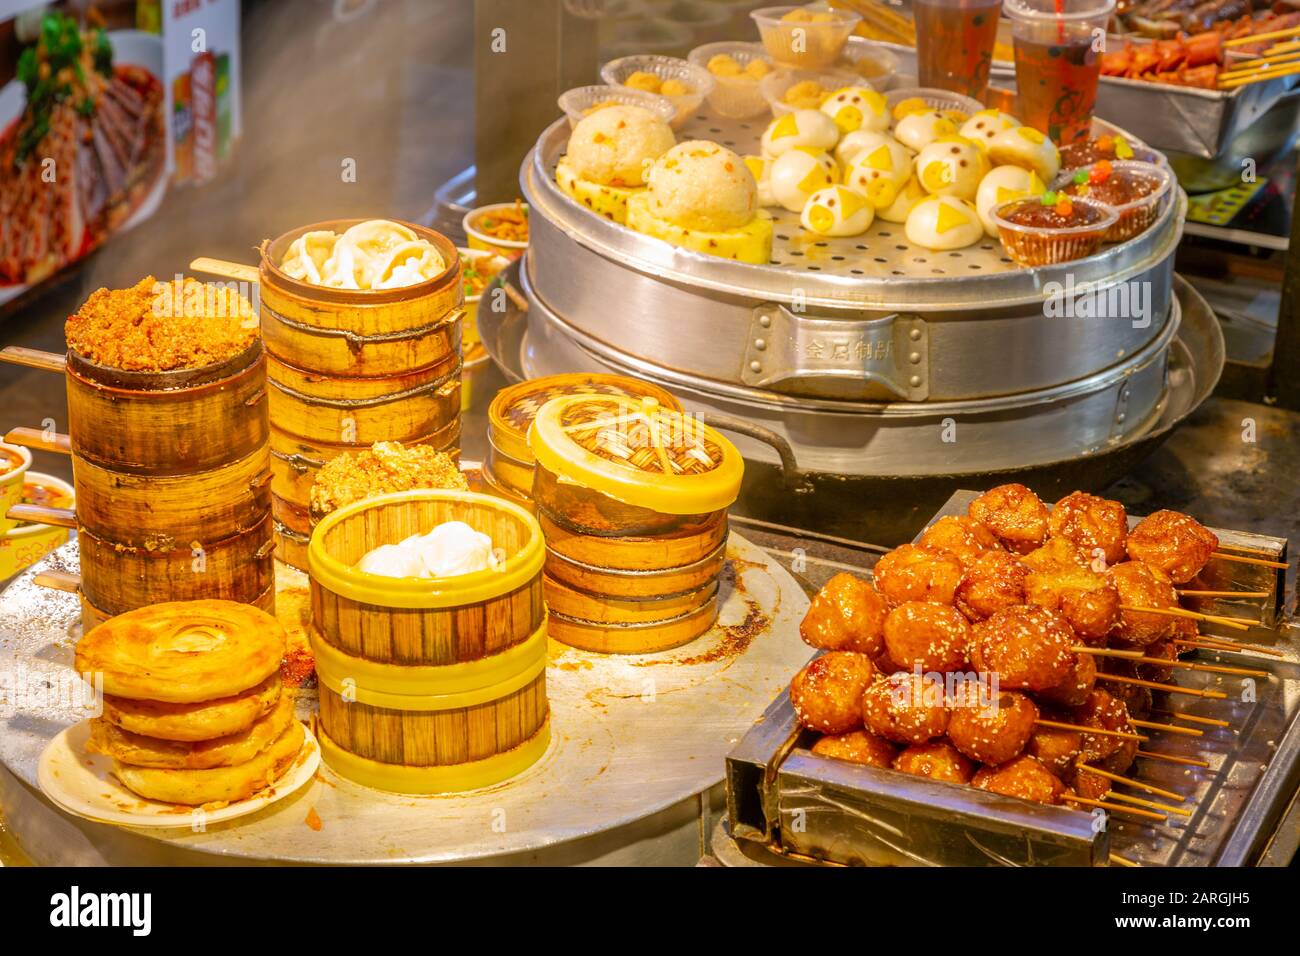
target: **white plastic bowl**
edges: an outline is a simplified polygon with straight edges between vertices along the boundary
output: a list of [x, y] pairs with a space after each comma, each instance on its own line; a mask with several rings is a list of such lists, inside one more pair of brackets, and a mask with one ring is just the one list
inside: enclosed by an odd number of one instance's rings
[[[721, 115], [736, 119], [748, 119], [766, 111], [767, 104], [759, 88], [761, 80], [742, 77], [723, 77], [710, 73], [716, 83], [708, 98], [711, 107]], [[703, 44], [690, 51], [688, 61], [706, 70], [709, 59], [720, 54], [728, 54], [743, 68], [754, 60], [762, 60], [775, 69], [771, 59], [760, 44], [730, 41]]]
[[568, 118], [571, 128], [583, 119], [592, 108], [600, 104], [616, 103], [645, 108], [671, 124], [677, 115], [677, 108], [670, 100], [662, 96], [621, 86], [593, 85], [571, 89], [562, 94], [556, 102]]

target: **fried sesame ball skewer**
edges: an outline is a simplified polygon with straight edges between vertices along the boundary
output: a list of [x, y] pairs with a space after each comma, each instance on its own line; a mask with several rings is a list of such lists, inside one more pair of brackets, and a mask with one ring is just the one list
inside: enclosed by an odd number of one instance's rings
[[1168, 684], [1101, 672], [1096, 679], [1144, 687], [1155, 690], [1162, 690], [1167, 692], [1212, 699], [1227, 699], [1227, 694], [1218, 691], [1187, 688], [1172, 684]]
[[1080, 761], [1076, 766], [1079, 771], [1096, 775], [1117, 783], [1170, 799], [1181, 803], [1186, 801], [1185, 797], [1172, 791], [1167, 790], [1084, 763]]
[[1256, 623], [1243, 618], [1239, 618], [1205, 614], [1174, 607], [1145, 607], [1126, 604], [1121, 604], [1119, 609], [1123, 612], [1161, 615], [1215, 623], [1241, 630], [1249, 630], [1251, 625]]

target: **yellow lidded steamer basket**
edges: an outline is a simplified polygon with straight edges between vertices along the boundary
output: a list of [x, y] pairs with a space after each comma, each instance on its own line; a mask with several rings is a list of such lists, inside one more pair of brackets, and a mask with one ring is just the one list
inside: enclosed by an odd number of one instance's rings
[[576, 395], [619, 395], [638, 398], [647, 396], [655, 398], [664, 408], [680, 410], [681, 406], [675, 397], [658, 386], [630, 377], [598, 373], [571, 373], [538, 378], [519, 383], [499, 391], [489, 407], [488, 451], [484, 469], [484, 478], [493, 488], [519, 500], [529, 500], [532, 493], [534, 458], [528, 442], [528, 430], [541, 407], [554, 398]]
[[538, 412], [528, 437], [536, 463], [533, 490], [534, 503], [547, 545], [546, 584], [551, 637], [574, 646], [603, 653], [647, 653], [679, 646], [706, 633], [718, 616], [718, 577], [726, 560], [727, 510], [738, 495], [744, 466], [740, 454], [724, 437], [678, 409], [662, 407], [654, 398], [601, 395], [552, 399]]
[[[417, 490], [372, 497], [329, 513], [314, 529], [308, 550], [312, 600], [311, 640], [320, 687], [320, 740], [324, 759], [340, 774], [362, 784], [393, 792], [428, 793], [466, 790], [495, 784], [524, 770], [543, 754], [549, 742], [549, 711], [545, 689], [547, 630], [541, 579], [545, 551], [540, 526], [526, 510], [491, 496], [461, 491]], [[497, 568], [437, 579], [384, 577], [355, 570], [356, 563], [375, 546], [397, 543], [453, 519], [489, 536], [502, 558]]]

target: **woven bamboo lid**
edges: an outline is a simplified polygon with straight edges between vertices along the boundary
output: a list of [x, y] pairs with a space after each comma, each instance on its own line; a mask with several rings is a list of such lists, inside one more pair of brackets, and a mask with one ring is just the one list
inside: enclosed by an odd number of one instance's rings
[[600, 396], [572, 396], [550, 400], [539, 411], [529, 433], [529, 443], [537, 463], [560, 478], [585, 486], [622, 502], [667, 514], [703, 514], [728, 508], [738, 496], [743, 472], [743, 459], [730, 441], [692, 416], [674, 408], [665, 408], [654, 397]]
[[613, 395], [639, 398], [647, 396], [655, 398], [665, 408], [680, 410], [681, 406], [677, 399], [661, 387], [633, 378], [611, 374], [591, 373], [573, 373], [549, 376], [525, 381], [501, 390], [489, 406], [489, 436], [494, 446], [508, 457], [530, 466], [533, 462], [533, 455], [528, 444], [528, 431], [539, 410], [551, 399], [573, 395]]

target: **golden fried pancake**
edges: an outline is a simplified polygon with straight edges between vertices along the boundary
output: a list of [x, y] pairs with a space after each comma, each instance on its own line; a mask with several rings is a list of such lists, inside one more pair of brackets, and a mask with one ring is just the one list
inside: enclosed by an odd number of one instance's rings
[[155, 604], [119, 615], [97, 626], [81, 639], [76, 650], [76, 670], [83, 674], [102, 674], [105, 693], [131, 699], [186, 703], [206, 701], [235, 695], [262, 682], [278, 670], [285, 648], [285, 630], [273, 616], [253, 606], [225, 600], [200, 600]]
[[115, 774], [125, 787], [143, 798], [166, 803], [194, 806], [229, 803], [249, 798], [274, 782], [287, 770], [299, 753], [305, 738], [303, 724], [293, 719], [286, 731], [268, 747], [248, 762], [234, 766], [208, 769], [184, 770], [135, 767], [115, 761]]
[[163, 740], [192, 742], [218, 738], [248, 730], [255, 722], [273, 709], [281, 698], [282, 682], [279, 674], [274, 674], [263, 682], [236, 695], [215, 700], [183, 704], [122, 698], [105, 694], [103, 698], [103, 719], [129, 732]]
[[294, 704], [292, 695], [284, 695], [270, 713], [256, 721], [248, 730], [212, 740], [190, 743], [161, 740], [126, 731], [101, 718], [92, 720], [90, 736], [87, 749], [133, 766], [173, 769], [206, 769], [231, 766], [248, 762], [272, 744], [284, 731], [293, 719]]

